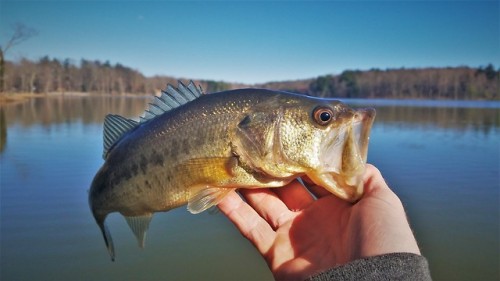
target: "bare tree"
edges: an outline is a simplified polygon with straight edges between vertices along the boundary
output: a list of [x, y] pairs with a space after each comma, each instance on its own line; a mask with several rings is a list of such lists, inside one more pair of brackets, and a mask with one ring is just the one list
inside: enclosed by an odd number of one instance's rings
[[0, 93], [4, 93], [4, 86], [5, 64], [4, 57], [8, 50], [14, 46], [19, 44], [32, 37], [38, 34], [38, 31], [25, 25], [21, 23], [17, 23], [12, 26], [13, 33], [9, 40], [2, 46], [0, 46]]

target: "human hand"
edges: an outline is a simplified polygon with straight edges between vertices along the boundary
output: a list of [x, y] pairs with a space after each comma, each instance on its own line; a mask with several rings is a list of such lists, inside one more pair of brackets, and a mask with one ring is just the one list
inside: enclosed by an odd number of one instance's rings
[[246, 202], [233, 191], [218, 205], [220, 209], [236, 226], [243, 235], [250, 240], [265, 259], [276, 280], [303, 280], [312, 275], [360, 258], [396, 252], [406, 252], [420, 254], [418, 246], [407, 221], [405, 212], [400, 200], [388, 187], [377, 168], [368, 164], [364, 176], [364, 196], [355, 204], [345, 202], [318, 186], [311, 186], [310, 190], [318, 199], [314, 199], [311, 195], [299, 182], [295, 181], [282, 188], [264, 189], [244, 189], [240, 191]]

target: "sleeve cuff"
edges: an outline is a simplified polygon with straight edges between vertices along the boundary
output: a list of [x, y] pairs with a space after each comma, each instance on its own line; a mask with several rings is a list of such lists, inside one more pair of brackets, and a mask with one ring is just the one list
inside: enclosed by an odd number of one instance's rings
[[306, 280], [313, 281], [340, 280], [425, 280], [423, 281], [431, 280], [430, 272], [427, 260], [422, 256], [411, 253], [392, 253], [355, 260], [349, 263], [335, 267], [326, 271], [310, 277]]

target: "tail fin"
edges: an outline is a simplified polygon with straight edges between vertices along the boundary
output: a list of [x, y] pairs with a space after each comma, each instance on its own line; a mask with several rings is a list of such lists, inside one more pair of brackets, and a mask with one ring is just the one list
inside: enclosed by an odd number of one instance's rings
[[116, 260], [115, 259], [115, 257], [114, 246], [113, 241], [109, 231], [104, 221], [105, 221], [106, 215], [102, 216], [99, 216], [94, 213], [94, 216], [97, 223], [102, 233], [107, 249], [112, 261]]

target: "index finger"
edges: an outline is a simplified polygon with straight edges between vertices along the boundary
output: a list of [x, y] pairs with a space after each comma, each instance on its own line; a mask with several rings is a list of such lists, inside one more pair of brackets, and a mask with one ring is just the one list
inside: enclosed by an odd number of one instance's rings
[[306, 187], [315, 197], [319, 199], [320, 198], [329, 195], [331, 195], [331, 193], [322, 187], [315, 184], [309, 177], [305, 176], [304, 175], [301, 179]]
[[225, 214], [238, 229], [242, 235], [246, 237], [258, 250], [262, 254], [267, 253], [271, 246], [275, 238], [276, 234], [272, 228], [256, 211], [240, 198], [240, 196], [234, 191], [232, 191], [217, 205], [223, 214]]

